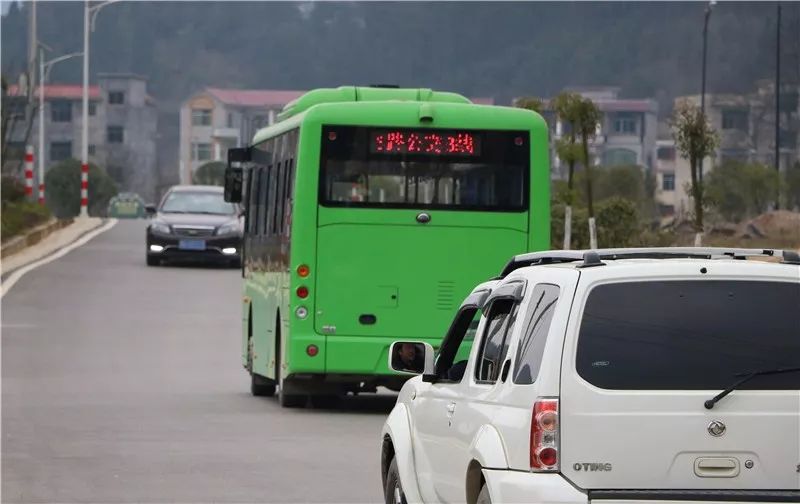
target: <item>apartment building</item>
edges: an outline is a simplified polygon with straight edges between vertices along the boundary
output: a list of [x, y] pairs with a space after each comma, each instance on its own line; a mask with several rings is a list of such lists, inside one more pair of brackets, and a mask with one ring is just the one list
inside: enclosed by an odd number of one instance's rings
[[[106, 169], [123, 191], [136, 192], [148, 201], [154, 199], [158, 177], [156, 153], [157, 118], [154, 101], [147, 93], [147, 85], [145, 77], [129, 74], [98, 74], [98, 84], [89, 87], [89, 106], [88, 149], [89, 161]], [[45, 149], [43, 153], [35, 153], [44, 157], [45, 170], [64, 159], [81, 159], [82, 137], [82, 86], [71, 84], [51, 84], [44, 87]], [[25, 148], [24, 100], [14, 99], [7, 101], [15, 108], [9, 112], [11, 119], [8, 135], [7, 158], [12, 163], [22, 158]], [[36, 149], [39, 144], [39, 116], [37, 111], [27, 142]], [[14, 84], [7, 89], [8, 97], [20, 97], [20, 88]], [[39, 88], [33, 93], [38, 101]]]

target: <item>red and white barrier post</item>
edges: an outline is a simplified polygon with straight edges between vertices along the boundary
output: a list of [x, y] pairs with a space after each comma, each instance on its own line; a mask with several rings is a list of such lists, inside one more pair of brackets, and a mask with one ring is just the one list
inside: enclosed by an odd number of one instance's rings
[[33, 197], [33, 168], [34, 164], [33, 145], [27, 145], [26, 147], [25, 156], [24, 160], [25, 160], [24, 166], [25, 172], [25, 194], [30, 201]]
[[89, 172], [88, 163], [84, 162], [81, 166], [81, 199], [80, 216], [88, 216], [88, 174]]

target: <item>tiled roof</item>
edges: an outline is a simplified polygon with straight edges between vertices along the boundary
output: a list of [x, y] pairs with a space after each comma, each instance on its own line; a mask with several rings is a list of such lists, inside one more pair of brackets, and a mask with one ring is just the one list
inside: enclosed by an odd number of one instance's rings
[[225, 104], [249, 107], [272, 106], [283, 106], [303, 95], [306, 91], [286, 90], [246, 90], [213, 88], [207, 88], [206, 91]]
[[[56, 84], [51, 85], [45, 85], [45, 99], [73, 99], [77, 100], [82, 98], [82, 85]], [[89, 86], [89, 99], [100, 99], [100, 90], [99, 86]], [[8, 88], [8, 96], [17, 96], [19, 92], [19, 85], [10, 85]], [[34, 92], [34, 96], [38, 97], [38, 85]]]

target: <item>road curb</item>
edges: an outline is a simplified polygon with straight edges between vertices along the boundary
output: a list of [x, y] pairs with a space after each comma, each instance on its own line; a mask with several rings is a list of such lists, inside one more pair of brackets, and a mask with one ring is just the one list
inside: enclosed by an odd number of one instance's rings
[[54, 232], [70, 225], [74, 222], [74, 218], [62, 219], [51, 218], [49, 221], [32, 229], [23, 235], [13, 238], [4, 244], [0, 245], [0, 258], [5, 258], [22, 251], [38, 243]]
[[88, 235], [116, 220], [107, 218], [97, 219], [95, 224], [83, 230], [78, 234], [69, 238], [66, 242], [42, 254], [33, 256], [29, 259], [15, 265], [9, 269], [5, 267], [8, 261], [15, 259], [19, 254], [29, 251], [33, 246], [38, 244], [55, 232], [65, 229], [81, 221], [71, 218], [39, 226], [43, 229], [36, 228], [21, 238], [19, 243], [13, 243], [14, 250], [6, 253], [6, 246], [3, 246], [2, 260], [2, 268], [0, 268], [0, 281], [4, 286], [8, 279], [17, 272], [25, 269], [32, 265], [57, 255], [61, 252], [68, 249]]

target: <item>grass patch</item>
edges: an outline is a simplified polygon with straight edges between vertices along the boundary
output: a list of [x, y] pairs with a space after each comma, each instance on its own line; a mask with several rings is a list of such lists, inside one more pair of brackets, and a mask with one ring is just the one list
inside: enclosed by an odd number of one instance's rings
[[22, 201], [7, 201], [2, 203], [2, 227], [0, 230], [0, 239], [4, 242], [33, 228], [49, 220], [52, 215], [47, 208], [37, 203]]

